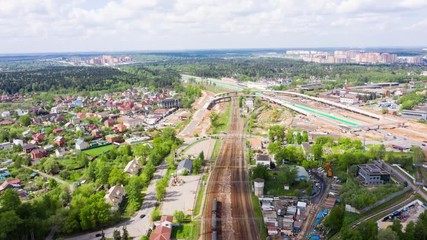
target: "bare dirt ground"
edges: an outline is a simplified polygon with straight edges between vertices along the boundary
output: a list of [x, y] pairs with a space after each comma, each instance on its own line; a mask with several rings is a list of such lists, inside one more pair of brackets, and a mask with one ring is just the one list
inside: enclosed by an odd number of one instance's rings
[[210, 128], [210, 120], [207, 125], [206, 122], [206, 117], [209, 120], [209, 116], [210, 112], [202, 107], [213, 97], [214, 93], [207, 91], [202, 91], [202, 95], [198, 100], [193, 103], [192, 108], [196, 110], [193, 115], [191, 121], [181, 132], [179, 136], [182, 137], [192, 137], [196, 135], [197, 133], [200, 137], [201, 136], [207, 132], [206, 128]]
[[192, 156], [197, 157], [202, 151], [206, 160], [210, 160], [216, 141], [216, 139], [206, 139], [206, 140], [199, 142], [193, 145], [186, 150], [183, 154], [185, 156]]

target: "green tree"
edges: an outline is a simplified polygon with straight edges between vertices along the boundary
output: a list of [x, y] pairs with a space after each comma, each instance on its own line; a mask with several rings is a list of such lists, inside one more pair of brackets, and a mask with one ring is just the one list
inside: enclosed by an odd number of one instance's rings
[[296, 136], [296, 142], [299, 144], [303, 143], [302, 142], [302, 136], [300, 132], [298, 132]]
[[140, 207], [142, 203], [142, 197], [141, 193], [142, 187], [142, 183], [138, 177], [139, 176], [132, 176], [129, 180], [128, 186], [127, 184], [125, 188], [127, 196], [129, 201], [127, 208], [132, 212], [133, 212], [137, 211]]
[[308, 142], [309, 140], [308, 132], [307, 131], [303, 131], [302, 137], [302, 141], [304, 142]]
[[29, 126], [31, 123], [31, 119], [28, 115], [24, 115], [20, 117], [19, 120], [20, 124], [23, 126]]
[[378, 227], [375, 221], [369, 221], [367, 222], [363, 222], [359, 225], [358, 230], [361, 236], [363, 236], [364, 239], [371, 240], [375, 240], [377, 236], [378, 232]]
[[318, 161], [322, 159], [323, 152], [323, 148], [321, 144], [314, 144], [314, 146], [313, 144], [311, 148], [311, 152], [313, 155], [314, 159]]
[[294, 142], [294, 137], [293, 132], [292, 130], [288, 130], [287, 134], [286, 135], [286, 140], [287, 144], [293, 144]]
[[252, 170], [252, 179], [261, 178], [261, 179], [268, 180], [269, 177], [268, 168], [267, 166], [261, 164], [257, 164]]
[[42, 168], [44, 172], [50, 174], [54, 174], [58, 173], [60, 168], [59, 163], [58, 161], [52, 158], [48, 158], [42, 165]]
[[276, 141], [280, 143], [284, 141], [285, 135], [285, 128], [281, 126], [277, 125], [276, 125], [269, 127], [269, 138], [271, 142], [272, 142]]
[[108, 182], [111, 186], [116, 185], [122, 185], [124, 184], [126, 179], [125, 180], [125, 175], [123, 169], [113, 168], [110, 173], [108, 178]]
[[160, 210], [157, 206], [152, 212], [151, 215], [151, 219], [153, 222], [156, 221], [160, 220], [161, 217]]
[[339, 204], [339, 205], [334, 206], [331, 211], [327, 218], [326, 217], [325, 225], [331, 232], [331, 234], [334, 234], [340, 231], [343, 224], [345, 211], [344, 208], [343, 204]]
[[0, 235], [0, 239], [3, 240], [14, 239], [18, 239], [14, 237], [18, 237], [15, 235], [20, 235], [18, 234], [12, 234], [17, 231], [18, 231], [20, 224], [24, 221], [17, 215], [15, 211], [11, 210], [12, 211], [5, 211], [0, 213], [0, 230], [1, 228]]
[[175, 211], [173, 215], [173, 216], [177, 223], [182, 224], [185, 218], [185, 215], [183, 211]]
[[405, 232], [403, 234], [403, 238], [401, 239], [410, 240], [415, 240], [415, 223], [412, 221], [411, 221], [406, 225]]
[[297, 174], [297, 170], [295, 167], [287, 165], [285, 165], [281, 170], [281, 172], [283, 176], [283, 182], [288, 185], [291, 185], [296, 182]]
[[201, 157], [197, 157], [197, 158], [193, 160], [193, 172], [194, 174], [198, 174], [199, 173], [203, 163], [202, 164], [202, 159], [199, 158]]
[[341, 229], [340, 234], [341, 238], [339, 239], [352, 240], [362, 240], [364, 239], [360, 233], [358, 232], [360, 231], [354, 230], [352, 229], [347, 226], [343, 226]]
[[21, 204], [21, 202], [17, 193], [11, 189], [7, 189], [0, 197], [0, 206], [1, 206], [0, 210], [5, 211], [12, 210], [16, 210]]
[[393, 219], [393, 224], [390, 226], [389, 227], [392, 231], [396, 233], [398, 238], [403, 239], [402, 225], [400, 221], [396, 219], [394, 221]]
[[397, 240], [399, 239], [398, 234], [389, 228], [385, 228], [387, 229], [380, 229], [378, 232], [377, 239], [380, 240]]

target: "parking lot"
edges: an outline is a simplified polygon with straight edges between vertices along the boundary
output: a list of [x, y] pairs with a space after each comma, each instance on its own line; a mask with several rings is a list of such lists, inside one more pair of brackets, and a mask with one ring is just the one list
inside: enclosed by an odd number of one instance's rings
[[[186, 214], [192, 214], [192, 212], [196, 196], [198, 186], [200, 182], [201, 175], [192, 175], [190, 176], [179, 176], [179, 179], [183, 180], [184, 184], [176, 186], [171, 186], [167, 187], [166, 191], [166, 195], [163, 201], [162, 206], [162, 215], [172, 215], [176, 211], [182, 211]], [[171, 175], [171, 179], [173, 178]]]

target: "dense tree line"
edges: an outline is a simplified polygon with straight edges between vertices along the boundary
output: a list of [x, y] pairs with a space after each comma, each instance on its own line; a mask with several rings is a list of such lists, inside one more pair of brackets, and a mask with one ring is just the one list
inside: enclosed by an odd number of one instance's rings
[[[243, 81], [256, 81], [260, 78], [279, 78], [308, 79], [313, 76], [323, 79], [327, 78], [339, 80], [338, 82], [329, 82], [334, 86], [342, 86], [345, 81], [355, 84], [362, 84], [370, 82], [380, 82], [384, 81], [399, 82], [407, 82], [410, 80], [407, 75], [407, 71], [421, 72], [422, 68], [418, 66], [396, 65], [373, 65], [369, 66], [355, 65], [348, 64], [343, 65], [318, 64], [279, 58], [213, 58], [200, 58], [172, 59], [150, 63], [150, 66], [165, 68], [172, 68], [191, 75], [216, 78], [225, 77], [233, 77]], [[420, 76], [414, 76], [414, 80], [420, 79]]]
[[332, 209], [325, 222], [325, 226], [329, 237], [339, 232], [339, 239], [354, 240], [360, 240], [364, 239], [375, 240], [422, 240], [427, 239], [427, 212], [420, 214], [417, 222], [410, 221], [404, 228], [399, 220], [394, 220], [392, 225], [384, 229], [378, 229], [377, 223], [374, 221], [366, 221], [362, 223], [354, 229], [351, 228], [346, 221], [345, 215], [347, 214], [344, 210], [344, 204], [339, 204]]
[[95, 91], [106, 90], [136, 85], [157, 88], [162, 88], [166, 86], [172, 86], [172, 84], [180, 79], [180, 75], [176, 71], [168, 69], [149, 69], [139, 65], [125, 67], [124, 71], [109, 67], [74, 67], [70, 66], [64, 67], [48, 67], [40, 69], [5, 72], [0, 72], [0, 89], [4, 92], [11, 94], [19, 92], [23, 93], [40, 92], [50, 91], [55, 92], [61, 91], [65, 92], [70, 91], [78, 92], [85, 91]]

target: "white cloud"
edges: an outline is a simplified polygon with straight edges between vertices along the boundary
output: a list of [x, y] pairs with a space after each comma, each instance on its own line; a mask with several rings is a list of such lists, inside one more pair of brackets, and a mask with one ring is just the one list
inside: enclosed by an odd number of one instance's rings
[[[410, 38], [403, 42], [393, 42], [391, 36], [398, 34], [414, 34], [417, 39], [427, 39], [427, 33], [423, 31], [413, 31], [408, 29], [420, 29], [427, 24], [423, 19], [427, 14], [427, 0], [246, 0], [124, 0], [106, 1], [78, 0], [0, 0], [0, 52], [51, 51], [66, 51], [154, 49], [254, 47], [279, 47], [296, 46], [307, 47], [362, 44], [371, 45], [412, 45]], [[376, 37], [361, 37], [364, 32]]]

